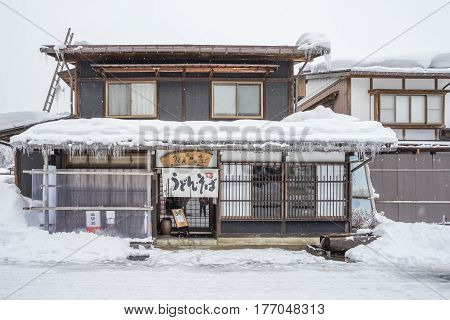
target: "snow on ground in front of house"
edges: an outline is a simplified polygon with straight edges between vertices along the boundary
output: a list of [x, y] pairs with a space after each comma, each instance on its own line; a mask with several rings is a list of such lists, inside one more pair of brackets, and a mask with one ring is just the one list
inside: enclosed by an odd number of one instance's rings
[[325, 147], [331, 142], [353, 143], [361, 146], [372, 145], [380, 147], [389, 143], [396, 145], [398, 141], [395, 132], [388, 128], [384, 128], [381, 123], [374, 121], [361, 121], [353, 117], [334, 113], [332, 110], [320, 106], [311, 111], [304, 112], [302, 116], [291, 116], [282, 121], [250, 120], [222, 121], [191, 121], [181, 122], [154, 120], [125, 120], [108, 118], [86, 119], [72, 119], [55, 121], [37, 125], [18, 135], [11, 138], [11, 144], [17, 148], [37, 147], [46, 145], [55, 146], [64, 146], [75, 149], [80, 145], [86, 147], [91, 145], [111, 148], [117, 146], [137, 147], [156, 146], [171, 144], [189, 144], [214, 145], [218, 143], [230, 145], [242, 143], [253, 146], [274, 143], [298, 143], [307, 142], [320, 143]]
[[77, 233], [63, 233], [49, 234], [44, 231], [34, 227], [27, 227], [26, 214], [22, 208], [27, 205], [26, 199], [22, 197], [18, 188], [13, 184], [12, 177], [4, 176], [0, 176], [0, 202], [1, 206], [0, 213], [0, 261], [5, 262], [54, 262], [62, 260], [70, 262], [115, 261], [124, 261], [133, 250], [129, 246], [129, 239], [124, 239], [104, 236], [100, 236], [85, 232]]
[[346, 257], [352, 260], [372, 264], [394, 265], [433, 269], [450, 269], [450, 250], [448, 246], [450, 243], [450, 226], [422, 223], [407, 223], [395, 222], [384, 217], [378, 216], [380, 223], [372, 232], [380, 238], [365, 246], [361, 245], [346, 252]]
[[19, 111], [15, 112], [0, 113], [0, 131], [20, 127], [26, 126], [47, 121], [55, 120], [67, 117], [69, 116], [69, 113], [58, 114], [41, 111]]
[[38, 278], [8, 297], [12, 299], [206, 299], [402, 299], [441, 299], [450, 298], [450, 271], [432, 271], [344, 262], [330, 261], [310, 255], [303, 251], [289, 251], [278, 249], [240, 249], [219, 251], [199, 250], [166, 251], [155, 249], [151, 251], [149, 261], [134, 261], [99, 263], [62, 263], [58, 264], [34, 263], [22, 264], [0, 263], [0, 296], [4, 298], [19, 288], [30, 279]]

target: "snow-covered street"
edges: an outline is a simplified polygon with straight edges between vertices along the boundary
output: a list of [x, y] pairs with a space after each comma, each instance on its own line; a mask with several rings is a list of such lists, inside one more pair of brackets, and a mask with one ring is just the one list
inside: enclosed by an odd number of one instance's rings
[[4, 179], [0, 184], [2, 204], [0, 227], [0, 297], [12, 299], [441, 299], [450, 298], [450, 253], [445, 249], [450, 237], [449, 227], [419, 223], [411, 224], [394, 222], [382, 217], [378, 217], [380, 224], [373, 230], [380, 238], [366, 246], [359, 246], [347, 252], [347, 256], [357, 262], [351, 263], [327, 260], [313, 256], [303, 251], [290, 251], [279, 249], [189, 250], [171, 250], [151, 249], [148, 261], [130, 261], [125, 258], [136, 251], [129, 247], [128, 239], [100, 236], [85, 232], [49, 234], [37, 228], [28, 227], [22, 208], [25, 200], [14, 185]]
[[225, 251], [203, 251], [199, 250], [171, 251], [154, 250], [150, 260], [144, 262], [88, 263], [84, 264], [62, 263], [55, 266], [49, 263], [44, 264], [2, 263], [0, 267], [0, 295], [5, 297], [31, 279], [51, 268], [48, 272], [41, 276], [12, 295], [9, 299], [442, 299], [450, 297], [450, 268], [446, 270], [425, 270], [383, 265], [369, 265], [362, 263], [349, 263], [326, 260], [311, 256], [305, 252], [286, 251], [277, 249], [242, 249]]

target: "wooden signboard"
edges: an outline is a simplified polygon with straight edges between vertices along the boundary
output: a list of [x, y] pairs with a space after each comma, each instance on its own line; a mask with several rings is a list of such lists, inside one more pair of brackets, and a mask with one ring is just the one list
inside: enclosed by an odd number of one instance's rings
[[208, 167], [212, 157], [212, 153], [208, 152], [200, 151], [176, 151], [174, 152], [170, 152], [161, 157], [160, 160], [164, 167], [178, 167], [182, 166], [197, 167]]
[[181, 228], [188, 227], [188, 223], [183, 209], [173, 209], [171, 210], [176, 224], [177, 228]]

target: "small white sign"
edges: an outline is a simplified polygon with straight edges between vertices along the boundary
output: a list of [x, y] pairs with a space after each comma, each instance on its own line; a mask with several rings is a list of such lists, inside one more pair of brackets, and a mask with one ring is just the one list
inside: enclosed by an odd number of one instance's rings
[[106, 211], [106, 222], [108, 225], [112, 225], [115, 224], [115, 211]]
[[100, 229], [101, 227], [101, 218], [100, 211], [86, 211], [86, 228], [88, 232], [95, 232], [95, 231]]
[[209, 198], [214, 198], [218, 197], [219, 176], [218, 169], [174, 168], [162, 168], [163, 190], [164, 197], [195, 197], [200, 198], [204, 197]]

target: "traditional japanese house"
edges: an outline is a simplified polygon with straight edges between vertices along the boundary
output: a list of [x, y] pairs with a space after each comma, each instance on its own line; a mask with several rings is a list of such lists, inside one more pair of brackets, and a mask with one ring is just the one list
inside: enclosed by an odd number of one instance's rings
[[322, 109], [310, 113], [292, 114], [296, 98], [294, 66], [320, 55], [321, 51], [305, 51], [290, 46], [202, 46], [186, 45], [164, 46], [107, 46], [70, 46], [57, 50], [51, 46], [44, 46], [41, 51], [75, 67], [61, 75], [74, 90], [73, 113], [81, 119], [62, 120], [36, 126], [10, 140], [16, 151], [17, 168], [28, 167], [32, 157], [33, 170], [18, 170], [18, 175], [32, 175], [34, 187], [29, 195], [37, 202], [30, 210], [43, 213], [42, 225], [55, 232], [85, 230], [138, 238], [158, 237], [163, 233], [177, 234], [188, 227], [189, 235], [220, 238], [247, 237], [294, 237], [350, 231], [352, 227], [352, 171], [364, 167], [365, 155], [395, 149], [397, 140], [394, 133], [377, 122], [362, 122]]
[[423, 221], [428, 222], [441, 222], [445, 216], [449, 218], [450, 190], [450, 139], [449, 135], [450, 115], [448, 108], [450, 102], [448, 93], [450, 88], [450, 54], [441, 54], [433, 58], [425, 65], [419, 61], [400, 59], [389, 59], [384, 61], [366, 62], [354, 67], [351, 61], [337, 61], [332, 64], [333, 68], [329, 70], [322, 64], [317, 65], [300, 79], [298, 89], [302, 96], [297, 105], [297, 111], [311, 110], [320, 105], [325, 105], [336, 112], [354, 116], [364, 120], [372, 120], [379, 121], [396, 132], [399, 142], [398, 150], [383, 153], [370, 163], [372, 183], [379, 196], [376, 200], [377, 209], [393, 220], [407, 222]]

